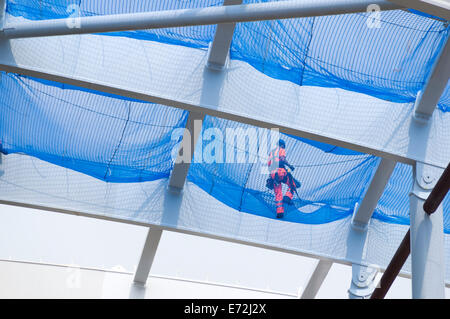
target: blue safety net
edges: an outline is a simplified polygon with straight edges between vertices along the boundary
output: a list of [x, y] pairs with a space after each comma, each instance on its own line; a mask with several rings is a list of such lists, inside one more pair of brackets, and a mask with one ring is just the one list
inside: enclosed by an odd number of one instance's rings
[[[187, 112], [165, 106], [143, 102], [66, 85], [2, 72], [0, 87], [0, 135], [2, 152], [7, 154], [20, 152], [110, 182], [142, 182], [168, 177], [173, 167], [174, 157], [180, 145], [183, 130], [186, 124]], [[301, 183], [294, 195], [292, 205], [285, 205], [285, 221], [309, 224], [322, 224], [345, 218], [354, 212], [355, 204], [361, 202], [379, 162], [379, 158], [338, 147], [285, 134], [275, 135], [268, 130], [207, 116], [203, 122], [201, 140], [197, 145], [187, 178], [213, 197], [238, 211], [275, 219], [275, 193], [265, 185], [270, 173], [267, 169], [268, 154], [279, 137], [285, 139], [288, 161], [296, 168], [291, 174]], [[412, 181], [411, 166], [398, 163], [372, 217], [385, 222], [409, 225], [409, 192]], [[445, 214], [444, 227], [445, 233], [450, 233], [450, 216]], [[450, 196], [444, 200], [444, 212], [450, 211]], [[288, 187], [283, 184], [283, 195]]]
[[[194, 159], [198, 162], [191, 163], [188, 180], [200, 186], [204, 191], [236, 210], [275, 219], [275, 202], [274, 191], [266, 187], [266, 181], [269, 177], [268, 164], [268, 154], [272, 149], [270, 131], [261, 129], [238, 123], [206, 116], [203, 126], [203, 143], [197, 147]], [[360, 199], [378, 163], [378, 158], [328, 145], [309, 141], [280, 133], [281, 138], [286, 141], [287, 159], [296, 169], [291, 173], [301, 184], [293, 198], [292, 205], [285, 205], [285, 215], [283, 220], [310, 224], [326, 223], [346, 217], [353, 213], [354, 206]], [[283, 195], [287, 190], [287, 186], [283, 184]]]
[[[449, 34], [449, 27], [444, 22], [403, 11], [387, 11], [379, 14], [379, 20], [371, 20], [371, 14], [365, 13], [297, 19], [264, 21], [237, 24], [231, 49], [231, 58], [245, 61], [269, 76], [293, 82], [299, 85], [309, 85], [327, 87], [338, 87], [363, 93], [394, 102], [414, 102], [417, 92], [422, 89], [434, 62]], [[440, 105], [447, 106], [446, 101], [441, 101]]]
[[[173, 216], [162, 216], [169, 197], [163, 190], [174, 167], [174, 157], [181, 144], [182, 134], [187, 122], [188, 112], [173, 108], [24, 76], [1, 73], [0, 92], [0, 149], [4, 154], [25, 153], [23, 162], [34, 165], [34, 157], [68, 169], [58, 170], [51, 186], [46, 191], [44, 183], [50, 182], [51, 174], [40, 176], [40, 169], [19, 172], [22, 162], [13, 163], [3, 158], [13, 169], [0, 176], [2, 187], [14, 189], [8, 193], [32, 202], [33, 197], [37, 204], [79, 210], [92, 206], [91, 214], [107, 214], [113, 211], [121, 218], [140, 222], [209, 232], [229, 236], [231, 228], [240, 239], [256, 239], [269, 244], [313, 248], [297, 244], [316, 230], [324, 246], [332, 250], [341, 225], [347, 225], [357, 206], [362, 200], [380, 162], [380, 158], [339, 147], [284, 134], [288, 161], [296, 168], [291, 174], [300, 184], [293, 196], [292, 205], [284, 204], [285, 216], [277, 223], [275, 193], [266, 186], [269, 173], [267, 165], [268, 154], [273, 146], [270, 131], [206, 115], [202, 128], [202, 134], [188, 172], [183, 215], [177, 222], [166, 222], [166, 218], [176, 220]], [[412, 107], [449, 35], [449, 25], [444, 21], [418, 12], [390, 11], [377, 14], [366, 13], [275, 21], [266, 21], [237, 24], [230, 49], [230, 58], [249, 65], [273, 79], [288, 81], [296, 85], [337, 88], [369, 95], [392, 102], [392, 108]], [[17, 22], [23, 19], [36, 20], [98, 15], [220, 6], [224, 0], [124, 0], [7, 0], [7, 11]], [[392, 229], [407, 229], [399, 225], [409, 225], [409, 194], [413, 180], [411, 166], [398, 163], [373, 214], [373, 221], [389, 228], [370, 228], [386, 239]], [[214, 37], [216, 25], [107, 33], [100, 36], [116, 36], [188, 47], [184, 52], [206, 51]], [[445, 121], [450, 110], [450, 83], [438, 103], [438, 117]], [[450, 234], [450, 195], [444, 201], [444, 232]], [[317, 94], [317, 105], [327, 105], [327, 99]], [[59, 194], [60, 186], [68, 186], [64, 197]], [[298, 237], [292, 237], [299, 229], [307, 230]], [[361, 112], [370, 112], [370, 108], [361, 104]], [[244, 4], [264, 1], [244, 0]], [[45, 172], [52, 170], [56, 166], [48, 165]], [[239, 219], [235, 228], [228, 226]], [[432, 133], [438, 136], [443, 133], [437, 130]], [[125, 39], [107, 38], [118, 42]], [[283, 195], [288, 188], [283, 184]], [[193, 212], [200, 206], [202, 212]]]
[[0, 137], [2, 152], [7, 153], [21, 152], [61, 166], [75, 170], [106, 181], [115, 182], [124, 182], [147, 181], [168, 177], [173, 166], [171, 152], [179, 141], [172, 138], [174, 130], [186, 127], [187, 112], [161, 105], [153, 104], [82, 89], [59, 83], [34, 79], [12, 74], [1, 73], [0, 94]]
[[[269, 176], [267, 169], [268, 153], [273, 149], [267, 145], [270, 139], [268, 130], [260, 129], [243, 124], [206, 116], [203, 126], [203, 143], [196, 148], [195, 161], [190, 167], [188, 179], [199, 186], [210, 195], [239, 211], [276, 219], [275, 192], [266, 187], [266, 181]], [[292, 173], [293, 177], [300, 182], [300, 186], [294, 194], [292, 205], [285, 205], [285, 215], [282, 220], [310, 224], [318, 224], [330, 222], [349, 216], [354, 212], [355, 204], [360, 203], [379, 163], [379, 158], [345, 149], [284, 134], [279, 135], [286, 143], [287, 161], [296, 168]], [[412, 184], [412, 166], [398, 163], [373, 214], [373, 218], [390, 223], [409, 225], [409, 194]], [[444, 227], [445, 233], [450, 233], [450, 215], [445, 213]], [[444, 211], [450, 211], [450, 195], [444, 200]], [[287, 186], [283, 183], [283, 195], [287, 190]], [[229, 163], [238, 160], [242, 163]]]
[[[198, 0], [192, 1], [180, 0], [128, 0], [124, 1], [110, 0], [103, 1], [91, 0], [8, 0], [6, 11], [10, 14], [16, 16], [21, 16], [27, 19], [34, 20], [57, 19], [72, 17], [127, 13], [159, 11], [165, 10], [188, 9], [222, 5], [224, 0]], [[187, 46], [198, 48], [207, 48], [209, 43], [213, 39], [216, 25], [208, 25], [206, 26], [198, 26], [187, 28], [172, 28], [108, 33], [107, 35], [122, 36]]]
[[[320, 17], [240, 23], [237, 24], [230, 51], [230, 59], [237, 59], [248, 63], [264, 74], [277, 79], [290, 81], [299, 85], [311, 85], [327, 87], [338, 87], [367, 94], [394, 102], [412, 102], [423, 87], [435, 61], [449, 34], [450, 27], [445, 21], [414, 11], [396, 10]], [[173, 0], [109, 1], [87, 0], [83, 1], [65, 0], [7, 0], [7, 13], [33, 20], [123, 13], [194, 8], [223, 5], [223, 0]], [[109, 35], [122, 36], [188, 46], [201, 49], [207, 49], [214, 36], [215, 26], [196, 26], [192, 27], [160, 29], [110, 33]], [[447, 93], [437, 105], [443, 111], [448, 111], [450, 106]], [[242, 3], [268, 2], [265, 0], [246, 0]]]
[[[386, 186], [382, 195], [373, 214], [373, 218], [381, 220], [385, 222], [405, 225], [409, 225], [410, 219], [409, 213], [410, 195], [413, 177], [412, 167], [398, 162], [387, 185]], [[444, 232], [448, 234], [450, 233], [450, 194], [447, 194], [443, 201], [444, 219]]]

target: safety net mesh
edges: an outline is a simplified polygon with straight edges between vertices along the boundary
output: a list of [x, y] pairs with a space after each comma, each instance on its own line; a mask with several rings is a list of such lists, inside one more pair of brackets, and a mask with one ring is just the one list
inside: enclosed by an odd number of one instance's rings
[[[313, 85], [329, 87], [338, 87], [371, 95], [394, 102], [413, 102], [424, 84], [435, 60], [446, 40], [450, 30], [447, 22], [412, 12], [400, 10], [381, 12], [375, 17], [373, 12], [308, 18], [264, 21], [237, 24], [230, 51], [230, 58], [245, 61], [261, 72], [277, 79], [287, 80], [300, 85]], [[154, 0], [132, 1], [103, 1], [91, 0], [76, 2], [69, 0], [7, 0], [7, 12], [12, 15], [34, 20], [65, 18], [69, 16], [85, 16], [207, 7], [222, 5], [223, 1], [214, 0], [188, 1], [169, 0], [165, 1]], [[111, 33], [107, 35], [123, 36], [206, 49], [213, 39], [216, 26], [213, 25]], [[444, 112], [449, 109], [447, 92], [438, 105]], [[244, 4], [271, 1], [257, 0], [244, 0]]]
[[[169, 177], [187, 119], [187, 112], [166, 106], [133, 100], [48, 81], [39, 80], [19, 75], [2, 73], [1, 89], [2, 99], [2, 113], [0, 129], [3, 153], [24, 153], [52, 163], [84, 173], [107, 182], [141, 182]], [[268, 155], [277, 135], [268, 130], [207, 116], [202, 124], [202, 142], [198, 143], [187, 178], [215, 198], [240, 211], [273, 218], [275, 209], [272, 190], [266, 188]], [[289, 161], [295, 168], [295, 175], [301, 184], [291, 206], [286, 210], [286, 220], [314, 224], [330, 222], [352, 214], [355, 204], [361, 200], [379, 162], [379, 158], [334, 146], [297, 137], [281, 134], [282, 138], [286, 141]], [[395, 223], [409, 224], [408, 201], [409, 188], [404, 185], [412, 185], [412, 171], [408, 165], [398, 164], [374, 214], [375, 218]], [[450, 222], [446, 215], [445, 231], [450, 232]], [[444, 204], [448, 210], [448, 200]]]
[[32, 155], [55, 164], [76, 170], [106, 181], [119, 182], [144, 181], [168, 177], [173, 165], [171, 151], [178, 141], [172, 140], [172, 132], [178, 128], [184, 128], [186, 124], [187, 112], [164, 106], [116, 97], [100, 93], [93, 94], [67, 85], [47, 81], [32, 79], [22, 76], [2, 73], [1, 91], [2, 95], [1, 139], [4, 153], [21, 152]]
[[[347, 244], [355, 205], [360, 204], [381, 158], [285, 134], [288, 159], [294, 167], [293, 175], [301, 184], [281, 221], [275, 217], [274, 191], [266, 187], [268, 154], [271, 149], [270, 131], [210, 116], [203, 121], [201, 141], [197, 144], [182, 199], [173, 198], [166, 190], [189, 112], [174, 108], [10, 73], [1, 73], [0, 94], [0, 137], [2, 157], [0, 184], [0, 199], [149, 224], [162, 225], [262, 243], [345, 260], [350, 260]], [[350, 96], [358, 104], [360, 93], [376, 97], [373, 101], [388, 102], [392, 108], [411, 108], [448, 36], [449, 28], [445, 21], [406, 11], [382, 12], [380, 27], [367, 28], [369, 13], [237, 24], [230, 51], [230, 59], [246, 63], [272, 79], [289, 81], [292, 85], [342, 89], [358, 93]], [[412, 183], [412, 171], [410, 166], [398, 162], [373, 215], [368, 236], [368, 248], [361, 260], [383, 266], [387, 265], [409, 225], [409, 193]], [[81, 16], [193, 8], [222, 5], [223, 1], [115, 1], [7, 0], [7, 12], [12, 16], [34, 20], [66, 17], [78, 8]], [[214, 37], [215, 26], [117, 32], [110, 35], [188, 47], [193, 50], [206, 50]], [[448, 84], [436, 111], [441, 127], [448, 127], [450, 104], [450, 88]], [[450, 196], [444, 200], [444, 233], [450, 233]], [[326, 105], [329, 101], [317, 94], [315, 104]], [[450, 242], [446, 236], [446, 259], [450, 258]], [[434, 134], [448, 134], [447, 129]], [[408, 262], [403, 270], [410, 271]]]

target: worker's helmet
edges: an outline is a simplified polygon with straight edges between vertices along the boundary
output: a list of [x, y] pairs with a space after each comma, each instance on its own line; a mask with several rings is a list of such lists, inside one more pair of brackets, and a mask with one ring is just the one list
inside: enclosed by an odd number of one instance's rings
[[283, 148], [285, 148], [286, 144], [285, 146], [285, 141], [281, 139], [280, 139], [278, 143], [279, 146]]

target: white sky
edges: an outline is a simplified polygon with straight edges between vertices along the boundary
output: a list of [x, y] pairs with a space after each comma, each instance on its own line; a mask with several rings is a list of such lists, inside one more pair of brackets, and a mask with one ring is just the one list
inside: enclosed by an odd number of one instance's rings
[[[121, 267], [133, 273], [138, 262], [147, 231], [145, 227], [136, 226], [88, 218], [41, 211], [10, 206], [0, 205], [0, 259], [7, 259], [68, 265], [73, 264], [83, 267], [106, 268]], [[151, 274], [222, 283], [294, 294], [303, 289], [317, 260], [309, 258], [215, 240], [168, 232], [164, 232], [157, 253]], [[346, 298], [351, 276], [351, 267], [344, 265], [334, 264], [316, 298]], [[411, 280], [398, 277], [387, 297], [392, 298], [411, 298]], [[446, 289], [448, 298], [450, 289]]]

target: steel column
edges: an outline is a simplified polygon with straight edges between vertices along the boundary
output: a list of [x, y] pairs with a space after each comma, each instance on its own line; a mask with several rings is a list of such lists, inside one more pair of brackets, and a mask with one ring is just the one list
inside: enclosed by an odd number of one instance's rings
[[363, 298], [367, 298], [371, 295], [375, 288], [374, 283], [374, 279], [379, 270], [372, 267], [363, 266], [357, 263], [363, 259], [364, 250], [367, 234], [368, 224], [372, 215], [396, 165], [396, 161], [387, 159], [382, 159], [375, 173], [363, 199], [360, 205], [355, 208], [355, 213], [352, 219], [352, 226], [347, 241], [347, 246], [349, 251], [347, 254], [348, 258], [355, 261], [352, 265], [352, 278], [350, 287], [348, 291], [350, 299]]
[[176, 189], [181, 189], [183, 188], [194, 153], [197, 142], [201, 133], [202, 125], [203, 120], [205, 115], [197, 112], [191, 111], [189, 114], [186, 126], [181, 144], [180, 151], [185, 152], [189, 152], [189, 161], [187, 162], [184, 161], [184, 157], [180, 153], [177, 158], [169, 180], [169, 186]]
[[145, 285], [150, 272], [159, 243], [162, 235], [163, 230], [157, 228], [151, 227], [148, 232], [143, 249], [141, 255], [140, 259], [134, 278], [134, 282], [138, 284]]
[[[137, 45], [137, 40], [125, 38], [98, 40], [98, 36], [86, 35], [81, 42], [72, 37], [23, 39], [19, 40], [0, 40], [0, 70], [72, 85], [149, 102], [167, 105], [190, 111], [194, 111], [229, 120], [269, 129], [278, 128], [280, 132], [293, 135], [390, 159], [412, 165], [416, 161], [446, 168], [450, 154], [450, 137], [446, 136], [439, 137], [422, 134], [422, 128], [412, 123], [411, 111], [407, 108], [394, 108], [387, 102], [380, 101], [373, 106], [380, 116], [374, 117], [342, 103], [338, 110], [319, 105], [309, 109], [305, 103], [312, 100], [311, 89], [307, 87], [296, 87], [287, 81], [270, 80], [248, 65], [234, 61], [236, 65], [232, 72], [220, 72], [214, 76], [200, 67], [200, 63], [206, 63], [206, 55], [200, 50], [192, 50], [180, 47], [171, 51], [164, 45], [157, 43], [149, 43], [152, 48], [137, 53], [126, 48]], [[115, 68], [109, 68], [99, 65], [98, 58], [92, 58], [103, 45], [113, 45], [124, 46], [125, 54], [136, 54], [131, 58], [125, 59], [119, 55], [111, 53], [105, 47], [104, 56]], [[200, 99], [200, 95], [212, 95], [202, 88], [209, 81], [219, 82], [220, 77], [226, 79], [220, 87], [220, 99]], [[265, 115], [264, 111], [259, 113], [249, 111], [245, 96], [252, 97], [256, 103], [261, 104], [261, 110], [279, 110], [279, 117]], [[290, 117], [286, 116], [292, 109], [292, 98], [305, 93], [306, 101], [294, 106], [298, 114]], [[170, 66], [166, 69], [157, 66], [172, 58], [176, 61], [177, 68]], [[385, 130], [378, 129], [376, 134], [367, 134], [367, 127], [378, 127], [385, 124]], [[407, 138], [414, 145], [429, 145], [423, 152], [416, 147], [408, 148]], [[191, 65], [183, 62], [188, 60], [184, 52], [191, 54], [197, 61]], [[252, 92], [244, 92], [243, 83], [252, 87]], [[172, 86], [162, 86], [170, 77]], [[356, 121], [362, 124], [349, 128], [351, 123]], [[41, 47], [37, 52], [29, 49], [37, 46]], [[343, 93], [341, 97], [345, 98], [353, 93]], [[72, 53], [69, 57], [64, 53], [67, 49]], [[211, 90], [215, 90], [215, 85], [207, 85]], [[323, 126], [329, 122], [334, 122], [333, 126]], [[440, 146], [440, 152], [432, 151]], [[178, 65], [184, 69], [180, 74]], [[323, 94], [332, 94], [325, 89]], [[367, 98], [354, 92], [358, 97]], [[146, 67], [139, 67], [141, 62]], [[431, 127], [438, 125], [432, 123]]]
[[414, 172], [414, 179], [412, 191], [410, 194], [410, 214], [411, 224], [410, 228], [411, 246], [412, 295], [413, 298], [428, 299], [445, 298], [445, 273], [444, 250], [443, 215], [442, 203], [432, 215], [428, 215], [423, 208], [424, 203], [442, 173], [442, 170], [417, 163]]
[[319, 260], [315, 267], [315, 268], [306, 286], [301, 295], [301, 299], [314, 299], [317, 294], [327, 275], [332, 266], [333, 262], [328, 260]]
[[[410, 253], [410, 244], [411, 240], [410, 235], [410, 231], [409, 229], [405, 236], [383, 275], [380, 281], [380, 285], [374, 292], [371, 297], [371, 299], [383, 299], [406, 261]], [[450, 188], [450, 163], [438, 181], [423, 205], [424, 211], [429, 215], [433, 214], [439, 207]]]
[[[177, 159], [170, 177], [169, 186], [174, 189], [179, 190], [183, 188], [188, 172], [202, 128], [202, 124], [205, 114], [200, 112], [190, 111], [183, 138], [182, 146], [184, 153], [188, 148], [190, 151], [190, 161], [186, 163], [182, 160], [184, 156], [179, 155]], [[220, 72], [224, 65], [227, 57], [235, 27], [235, 23], [218, 24], [214, 39], [209, 51], [207, 67]], [[216, 103], [219, 99], [219, 89], [222, 85], [221, 81], [204, 81], [202, 89], [202, 103]], [[242, 0], [225, 0], [223, 5], [234, 5], [242, 3]], [[205, 76], [208, 77], [208, 72], [211, 79], [211, 72], [205, 69]], [[224, 79], [220, 76], [215, 76], [215, 78]]]

